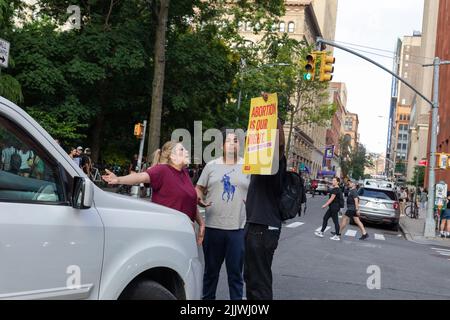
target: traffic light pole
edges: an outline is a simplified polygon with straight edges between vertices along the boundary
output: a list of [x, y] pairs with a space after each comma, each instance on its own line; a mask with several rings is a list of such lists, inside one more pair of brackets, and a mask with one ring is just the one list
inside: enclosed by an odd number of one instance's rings
[[320, 47], [324, 44], [343, 50], [361, 58], [373, 64], [387, 72], [407, 86], [428, 103], [429, 103], [432, 109], [432, 128], [430, 147], [429, 179], [427, 215], [425, 223], [424, 234], [425, 237], [435, 237], [436, 233], [435, 232], [434, 210], [435, 194], [435, 177], [436, 159], [438, 118], [439, 104], [439, 77], [440, 65], [446, 65], [450, 64], [450, 61], [441, 61], [439, 57], [435, 57], [433, 65], [424, 65], [424, 67], [429, 66], [434, 66], [433, 101], [432, 102], [405, 80], [393, 72], [373, 60], [345, 47], [339, 45], [331, 41], [325, 40], [319, 37], [317, 40], [317, 46]]
[[420, 92], [404, 79], [385, 67], [373, 60], [361, 54], [350, 49], [335, 43], [335, 42], [327, 40], [321, 39], [323, 38], [318, 37], [317, 40], [318, 47], [321, 48], [323, 43], [324, 44], [329, 45], [329, 46], [337, 48], [352, 54], [375, 65], [390, 74], [397, 79], [403, 83], [407, 86], [428, 103], [433, 106], [433, 103]]
[[[133, 168], [138, 172], [141, 172], [142, 166], [142, 162], [144, 146], [146, 134], [147, 122], [148, 121], [144, 120], [143, 125], [143, 132], [140, 144], [138, 159], [137, 168]], [[131, 191], [131, 195], [134, 197], [139, 198], [140, 185], [136, 186], [132, 186]]]

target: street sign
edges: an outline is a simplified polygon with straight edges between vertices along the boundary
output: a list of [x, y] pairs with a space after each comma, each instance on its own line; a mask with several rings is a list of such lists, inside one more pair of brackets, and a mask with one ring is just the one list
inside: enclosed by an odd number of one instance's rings
[[446, 183], [441, 181], [436, 186], [436, 198], [445, 199], [447, 198], [447, 190], [448, 188]]
[[9, 55], [10, 43], [9, 42], [2, 39], [0, 39], [0, 67], [7, 68], [8, 66], [9, 59]]
[[334, 146], [328, 146], [330, 147], [326, 147], [325, 152], [325, 158], [328, 159], [333, 159], [334, 157]]
[[426, 160], [420, 160], [418, 165], [423, 167], [427, 167], [428, 165], [428, 161]]

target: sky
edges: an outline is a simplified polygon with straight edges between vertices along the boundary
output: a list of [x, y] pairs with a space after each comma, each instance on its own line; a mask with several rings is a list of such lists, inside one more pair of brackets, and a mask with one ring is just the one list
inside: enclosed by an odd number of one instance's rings
[[[398, 38], [408, 35], [412, 35], [414, 31], [422, 31], [423, 0], [338, 0], [337, 26], [335, 39], [339, 44], [355, 49], [367, 51], [390, 57], [381, 57], [364, 52], [360, 52], [391, 70], [393, 65], [393, 56]], [[387, 137], [392, 76], [384, 71], [366, 61], [339, 49], [335, 49], [334, 54], [336, 61], [333, 81], [346, 83], [347, 89], [347, 110], [359, 115], [359, 125], [360, 141], [370, 152], [385, 153]], [[355, 45], [387, 50], [379, 51], [353, 46]], [[342, 44], [341, 42], [349, 43], [353, 45]]]

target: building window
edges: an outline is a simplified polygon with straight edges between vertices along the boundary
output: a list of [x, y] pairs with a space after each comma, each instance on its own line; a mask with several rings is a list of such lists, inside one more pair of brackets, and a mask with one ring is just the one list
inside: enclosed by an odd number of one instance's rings
[[281, 32], [285, 32], [285, 23], [284, 22], [280, 22], [279, 27], [279, 31]]
[[401, 146], [403, 146], [399, 143], [398, 142], [397, 149], [397, 150], [401, 150]]
[[295, 23], [293, 22], [289, 22], [288, 27], [288, 31], [289, 33], [293, 33], [295, 30]]
[[404, 78], [408, 78], [408, 73], [406, 71], [404, 74]]
[[406, 103], [406, 99], [402, 99], [402, 105], [405, 105]]
[[410, 56], [408, 55], [406, 55], [405, 58], [407, 61], [409, 60]]
[[407, 63], [405, 63], [405, 67], [409, 67], [409, 64]]

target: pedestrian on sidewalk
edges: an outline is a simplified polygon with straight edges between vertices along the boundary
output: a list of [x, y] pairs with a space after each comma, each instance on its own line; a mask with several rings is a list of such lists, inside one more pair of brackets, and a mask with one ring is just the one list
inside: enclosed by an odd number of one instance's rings
[[348, 183], [350, 191], [349, 191], [347, 199], [347, 210], [345, 214], [342, 219], [340, 226], [341, 235], [350, 221], [352, 219], [359, 228], [362, 235], [358, 240], [366, 240], [369, 236], [364, 227], [360, 219], [359, 202], [359, 197], [357, 191], [355, 182], [350, 180]]
[[450, 238], [450, 190], [447, 194], [446, 208], [442, 211], [441, 215], [440, 224], [440, 234], [441, 238]]
[[428, 192], [426, 188], [424, 188], [421, 193], [420, 196], [420, 203], [421, 209], [426, 209], [427, 205], [428, 197]]
[[316, 231], [315, 235], [322, 238], [324, 237], [324, 231], [327, 229], [328, 221], [331, 217], [335, 226], [335, 235], [329, 239], [336, 241], [340, 241], [340, 236], [339, 217], [338, 217], [340, 210], [340, 199], [342, 196], [341, 191], [339, 186], [340, 182], [340, 178], [336, 177], [332, 179], [332, 189], [329, 195], [329, 200], [321, 207], [324, 209], [328, 207], [327, 211], [323, 218], [323, 223], [321, 231]]
[[197, 237], [197, 242], [199, 246], [203, 243], [205, 225], [197, 207], [197, 194], [188, 174], [186, 167], [190, 161], [188, 152], [181, 143], [177, 142], [169, 141], [160, 149], [155, 152], [152, 167], [145, 172], [136, 173], [132, 173], [126, 176], [116, 176], [113, 172], [106, 170], [107, 174], [102, 176], [103, 180], [109, 184], [116, 185], [120, 184], [127, 185], [138, 185], [142, 183], [149, 183], [152, 188], [152, 202], [177, 210], [187, 215], [190, 218], [193, 228], [195, 220], [199, 225], [199, 231]]
[[405, 210], [406, 204], [408, 197], [407, 191], [402, 187], [400, 193], [400, 211], [403, 216], [405, 214]]
[[282, 179], [287, 166], [284, 154], [285, 141], [283, 127], [280, 120], [278, 120], [279, 144], [278, 154], [274, 158], [274, 165], [279, 164], [278, 172], [274, 175], [262, 176], [264, 175], [252, 175], [250, 182], [246, 203], [247, 221], [245, 229], [245, 248], [244, 271], [244, 278], [246, 286], [246, 296], [248, 300], [273, 300], [272, 279], [272, 264], [274, 253], [277, 248], [282, 226], [279, 204], [281, 200], [282, 190]]
[[[203, 245], [205, 264], [203, 283], [203, 300], [215, 300], [220, 271], [224, 260], [228, 277], [229, 294], [231, 300], [242, 300], [244, 281], [243, 277], [244, 255], [244, 230], [246, 219], [245, 202], [250, 181], [250, 176], [242, 173], [243, 158], [239, 158], [239, 140], [233, 130], [222, 129], [223, 145], [223, 155], [219, 158], [208, 163], [205, 167], [197, 183], [196, 188], [199, 205], [206, 208], [205, 217], [206, 230]], [[203, 199], [206, 194], [206, 200]]]

